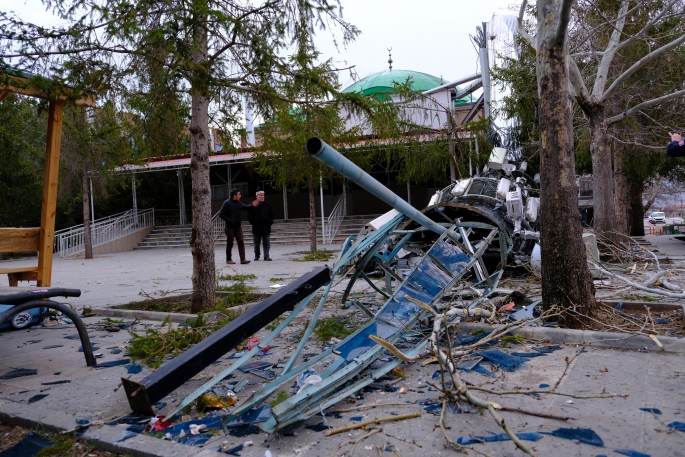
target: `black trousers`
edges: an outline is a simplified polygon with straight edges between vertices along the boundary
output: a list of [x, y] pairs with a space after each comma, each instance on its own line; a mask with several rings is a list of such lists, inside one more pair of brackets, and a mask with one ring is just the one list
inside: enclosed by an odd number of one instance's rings
[[226, 255], [226, 260], [228, 261], [232, 260], [232, 250], [234, 237], [237, 243], [239, 255], [241, 261], [245, 259], [245, 254], [244, 239], [243, 234], [242, 227], [234, 228], [226, 226], [225, 233], [227, 238]]
[[254, 242], [254, 247], [255, 257], [260, 257], [260, 243], [263, 243], [264, 258], [269, 258], [270, 242], [270, 234], [259, 234], [253, 232]]

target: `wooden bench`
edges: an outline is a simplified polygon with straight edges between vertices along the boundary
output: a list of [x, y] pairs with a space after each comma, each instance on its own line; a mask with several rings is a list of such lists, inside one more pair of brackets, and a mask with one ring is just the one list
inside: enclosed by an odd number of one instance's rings
[[[35, 252], [39, 251], [40, 228], [0, 228], [0, 253], [19, 252]], [[7, 274], [10, 287], [17, 287], [19, 281], [39, 281], [39, 266], [33, 266], [31, 267], [18, 267], [0, 268], [0, 274]]]

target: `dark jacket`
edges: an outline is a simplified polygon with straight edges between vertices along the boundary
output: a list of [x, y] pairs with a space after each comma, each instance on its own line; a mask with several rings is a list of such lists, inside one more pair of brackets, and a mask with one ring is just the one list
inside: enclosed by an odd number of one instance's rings
[[671, 141], [668, 145], [666, 149], [667, 155], [674, 157], [680, 157], [685, 156], [685, 141]]
[[271, 233], [271, 227], [273, 223], [273, 212], [269, 202], [263, 201], [256, 207], [250, 207], [248, 210], [248, 220], [252, 226], [252, 233], [265, 235]]
[[219, 217], [226, 222], [226, 227], [237, 228], [241, 227], [241, 217], [240, 210], [247, 210], [253, 206], [244, 204], [238, 200], [227, 199], [223, 204], [219, 212]]

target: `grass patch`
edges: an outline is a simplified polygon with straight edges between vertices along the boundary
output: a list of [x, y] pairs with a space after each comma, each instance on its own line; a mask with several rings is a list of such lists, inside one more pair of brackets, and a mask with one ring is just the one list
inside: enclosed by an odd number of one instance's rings
[[81, 314], [84, 315], [84, 316], [93, 312], [92, 308], [88, 306], [83, 306], [82, 309]]
[[484, 329], [478, 329], [474, 331], [469, 335], [473, 336], [477, 336], [482, 334], [485, 333]]
[[219, 291], [230, 292], [230, 294], [217, 297], [217, 304], [224, 307], [229, 308], [252, 302], [255, 300], [254, 294], [251, 292], [256, 288], [249, 286], [247, 286], [244, 281], [239, 281], [229, 286], [221, 285], [217, 284], [217, 290]]
[[524, 342], [524, 337], [521, 335], [509, 335], [504, 337], [503, 336], [501, 344], [503, 348], [506, 348], [508, 344], [520, 344]]
[[281, 282], [286, 280], [286, 278], [278, 277], [271, 277], [269, 281], [274, 283]]
[[[187, 320], [188, 326], [173, 328], [169, 317], [166, 318], [159, 330], [150, 328], [146, 329], [145, 335], [131, 332], [132, 337], [129, 344], [128, 354], [134, 360], [139, 360], [151, 367], [158, 368], [168, 355], [175, 357], [207, 337], [239, 316], [237, 312], [217, 306], [214, 310], [221, 311], [226, 317], [209, 323], [201, 312], [195, 320]], [[166, 331], [162, 331], [166, 325]]]
[[276, 397], [276, 398], [269, 402], [272, 408], [281, 403], [287, 400], [289, 397], [288, 393], [284, 391], [279, 391]]
[[276, 329], [276, 328], [285, 318], [281, 316], [278, 316], [274, 321], [266, 325], [265, 328], [266, 329], [270, 331], [272, 331]]
[[327, 261], [332, 258], [334, 253], [330, 251], [320, 250], [315, 251], [307, 254], [300, 258], [295, 258], [292, 260], [301, 262], [312, 261]]
[[176, 301], [164, 300], [146, 300], [139, 302], [133, 302], [121, 307], [123, 309], [138, 310], [162, 312], [167, 313], [183, 313], [187, 314], [190, 313], [191, 303], [188, 299]]
[[323, 343], [327, 342], [332, 338], [336, 338], [343, 339], [355, 332], [358, 327], [347, 328], [350, 322], [350, 318], [337, 316], [331, 316], [333, 317], [319, 319], [315, 326], [313, 331], [317, 341]]
[[217, 280], [234, 281], [240, 281], [240, 282], [256, 280], [257, 276], [254, 274], [248, 273], [250, 274], [233, 274], [235, 275], [228, 274], [224, 274], [217, 276]]

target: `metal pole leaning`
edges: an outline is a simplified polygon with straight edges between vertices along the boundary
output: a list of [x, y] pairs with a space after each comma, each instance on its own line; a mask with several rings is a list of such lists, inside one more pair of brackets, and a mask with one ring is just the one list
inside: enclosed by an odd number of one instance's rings
[[313, 157], [319, 160], [381, 200], [432, 231], [438, 234], [443, 234], [446, 230], [446, 228], [433, 221], [380, 183], [352, 162], [319, 138], [313, 137], [306, 142], [306, 150]]

